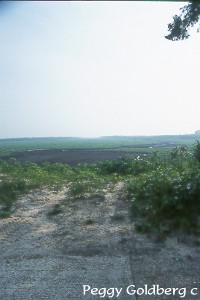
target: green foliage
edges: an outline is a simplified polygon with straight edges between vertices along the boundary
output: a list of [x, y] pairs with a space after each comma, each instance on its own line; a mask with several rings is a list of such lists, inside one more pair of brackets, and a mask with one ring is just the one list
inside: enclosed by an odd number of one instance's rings
[[189, 154], [187, 150], [187, 147], [183, 146], [179, 146], [181, 147], [176, 147], [172, 150], [170, 154], [171, 154], [171, 158], [174, 159], [175, 159], [178, 160], [176, 159], [182, 160], [188, 157]]
[[200, 170], [193, 160], [183, 161], [178, 160], [176, 165], [172, 160], [171, 164], [158, 166], [156, 170], [152, 170], [136, 178], [132, 178], [126, 182], [126, 190], [128, 199], [131, 201], [131, 212], [137, 230], [144, 233], [155, 233], [157, 237], [164, 237], [169, 235], [173, 235], [180, 231], [187, 234], [198, 234], [200, 229], [199, 227], [200, 207]]
[[13, 205], [20, 195], [27, 193], [30, 189], [43, 187], [45, 186], [51, 189], [55, 189], [59, 188], [63, 185], [70, 181], [72, 176], [74, 173], [69, 166], [60, 164], [52, 164], [46, 163], [40, 166], [34, 163], [27, 162], [23, 163], [17, 161], [13, 159], [9, 161], [0, 160], [0, 172], [1, 176], [0, 187], [0, 217], [10, 216], [9, 215]]
[[107, 161], [101, 161], [96, 164], [96, 169], [99, 174], [104, 175], [116, 174], [117, 175], [138, 175], [153, 169], [155, 169], [159, 160], [156, 153], [153, 153], [147, 157], [143, 155], [141, 156], [137, 156], [136, 158], [124, 157], [120, 158], [122, 159]]
[[90, 218], [88, 218], [85, 222], [86, 225], [93, 225], [94, 224], [94, 220]]
[[[173, 18], [173, 22], [169, 24], [168, 25], [168, 30], [170, 33], [166, 36], [164, 37], [166, 38], [173, 41], [183, 40], [188, 39], [189, 35], [189, 29], [195, 25], [199, 21], [200, 13], [200, 3], [197, 1], [190, 1], [190, 3], [189, 3], [180, 9], [182, 11], [180, 15], [175, 15]], [[199, 31], [199, 30], [200, 29], [196, 30]]]
[[15, 202], [20, 194], [24, 194], [27, 191], [25, 181], [21, 180], [9, 181], [5, 180], [0, 182], [0, 217], [5, 218], [5, 217], [9, 217], [11, 212], [12, 207]]
[[36, 163], [26, 162], [22, 163], [12, 159], [10, 161], [6, 161], [0, 160], [0, 173], [7, 174], [13, 179], [19, 180], [18, 179], [26, 181], [27, 185], [34, 188], [40, 187], [41, 185], [52, 186], [58, 181], [66, 180], [74, 173], [68, 165], [56, 163], [56, 164], [45, 163], [41, 165], [37, 165]]
[[194, 145], [194, 157], [200, 164], [200, 141], [196, 141], [196, 143]]
[[84, 182], [78, 181], [79, 182], [75, 182], [70, 186], [68, 194], [73, 197], [76, 198], [85, 198], [87, 193], [91, 192], [91, 188], [89, 184], [86, 183], [88, 182]]
[[84, 165], [80, 165], [75, 169], [75, 173], [69, 186], [68, 196], [69, 196], [76, 199], [88, 199], [93, 197], [97, 199], [97, 198], [102, 199], [102, 192], [100, 192], [108, 181], [109, 179], [105, 177], [100, 176], [96, 173], [96, 169], [94, 165], [92, 164], [82, 164]]

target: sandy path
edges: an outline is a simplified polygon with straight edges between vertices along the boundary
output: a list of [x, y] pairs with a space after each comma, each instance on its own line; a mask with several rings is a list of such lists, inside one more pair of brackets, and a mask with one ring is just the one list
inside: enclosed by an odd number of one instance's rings
[[[1, 254], [0, 259], [0, 300], [45, 299], [110, 299], [181, 299], [181, 295], [177, 293], [170, 296], [165, 295], [143, 296], [136, 297], [127, 293], [126, 288], [130, 285], [135, 285], [139, 288], [147, 284], [151, 287], [153, 283], [165, 287], [178, 287], [181, 294], [180, 288], [186, 287], [186, 294], [184, 299], [200, 299], [200, 246], [178, 244], [175, 239], [169, 239], [165, 245], [155, 244], [143, 236], [135, 233], [133, 225], [130, 221], [127, 205], [118, 195], [121, 186], [117, 186], [114, 191], [107, 191], [105, 199], [76, 200], [72, 201], [66, 195], [66, 190], [56, 193], [48, 191], [33, 191], [18, 201], [16, 209], [11, 218], [0, 220], [0, 228], [1, 232], [0, 243]], [[83, 285], [99, 288], [105, 287], [122, 288], [120, 295], [116, 298], [117, 294], [104, 296], [92, 295], [89, 291], [83, 296]], [[52, 211], [58, 203], [62, 213], [52, 216], [48, 216], [48, 212]], [[198, 295], [191, 298], [190, 289], [198, 287]]]

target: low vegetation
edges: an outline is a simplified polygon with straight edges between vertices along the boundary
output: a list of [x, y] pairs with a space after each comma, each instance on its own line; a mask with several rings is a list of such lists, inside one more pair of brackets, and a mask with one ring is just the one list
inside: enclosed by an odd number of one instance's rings
[[[64, 187], [68, 187], [67, 198], [74, 201], [80, 199], [100, 199], [104, 202], [105, 194], [105, 190], [111, 189], [118, 182], [123, 182], [123, 192], [121, 197], [130, 203], [131, 216], [137, 230], [142, 233], [152, 234], [159, 238], [163, 238], [181, 233], [188, 234], [200, 234], [200, 142], [196, 141], [193, 147], [179, 146], [165, 153], [155, 152], [146, 156], [128, 157], [123, 157], [119, 160], [105, 161], [101, 161], [91, 164], [81, 164], [73, 168], [65, 164], [55, 163], [44, 163], [40, 165], [33, 163], [22, 163], [12, 159], [8, 161], [0, 160], [0, 217], [4, 218], [9, 217], [13, 210], [18, 197], [26, 193], [32, 189], [36, 189], [46, 187], [55, 191]], [[56, 206], [49, 214], [49, 217], [63, 212], [60, 207]], [[94, 222], [88, 219], [87, 224]]]

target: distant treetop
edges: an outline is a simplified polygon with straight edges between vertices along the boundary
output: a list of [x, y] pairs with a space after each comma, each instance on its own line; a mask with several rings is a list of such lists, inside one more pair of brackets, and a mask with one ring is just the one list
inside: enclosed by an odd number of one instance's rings
[[[169, 34], [164, 38], [174, 41], [185, 40], [186, 38], [187, 40], [190, 35], [188, 32], [190, 28], [200, 21], [200, 1], [189, 1], [189, 3], [180, 9], [182, 14], [173, 16], [173, 22], [169, 24], [168, 23], [168, 28]], [[200, 30], [200, 26], [197, 30], [198, 33]]]

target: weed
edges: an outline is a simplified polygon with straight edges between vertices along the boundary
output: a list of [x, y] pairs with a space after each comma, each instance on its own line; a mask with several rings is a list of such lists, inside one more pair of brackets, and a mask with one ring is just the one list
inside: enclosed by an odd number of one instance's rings
[[125, 215], [119, 214], [115, 215], [110, 217], [112, 221], [116, 221], [120, 222], [124, 221], [125, 217], [123, 216]]
[[17, 181], [5, 181], [0, 183], [0, 217], [3, 218], [7, 217], [11, 214], [11, 210], [19, 195], [24, 194], [26, 191], [26, 186], [24, 181], [19, 180]]
[[194, 145], [194, 156], [196, 160], [200, 163], [200, 141], [196, 141], [196, 143]]
[[179, 231], [182, 231], [187, 234], [197, 234], [199, 231], [199, 225], [198, 220], [200, 213], [200, 174], [199, 169], [188, 164], [186, 169], [181, 171], [172, 165], [165, 168], [161, 168], [156, 171], [152, 171], [137, 178], [131, 180], [126, 186], [127, 193], [128, 197], [131, 201], [131, 210], [132, 216], [135, 222], [135, 226], [137, 230], [144, 233], [153, 232], [159, 235], [172, 235]]
[[79, 182], [76, 182], [71, 185], [70, 184], [69, 193], [68, 191], [69, 196], [76, 198], [76, 199], [85, 198], [87, 194], [88, 193], [92, 190], [91, 189], [90, 185], [85, 182], [77, 181]]
[[88, 218], [85, 222], [86, 225], [90, 225], [94, 224], [94, 220], [90, 218]]
[[47, 215], [51, 217], [52, 216], [58, 215], [59, 214], [63, 212], [63, 210], [61, 209], [59, 204], [55, 204], [52, 210], [47, 213]]
[[10, 217], [11, 213], [11, 211], [7, 209], [1, 209], [0, 212], [0, 218], [6, 218]]

